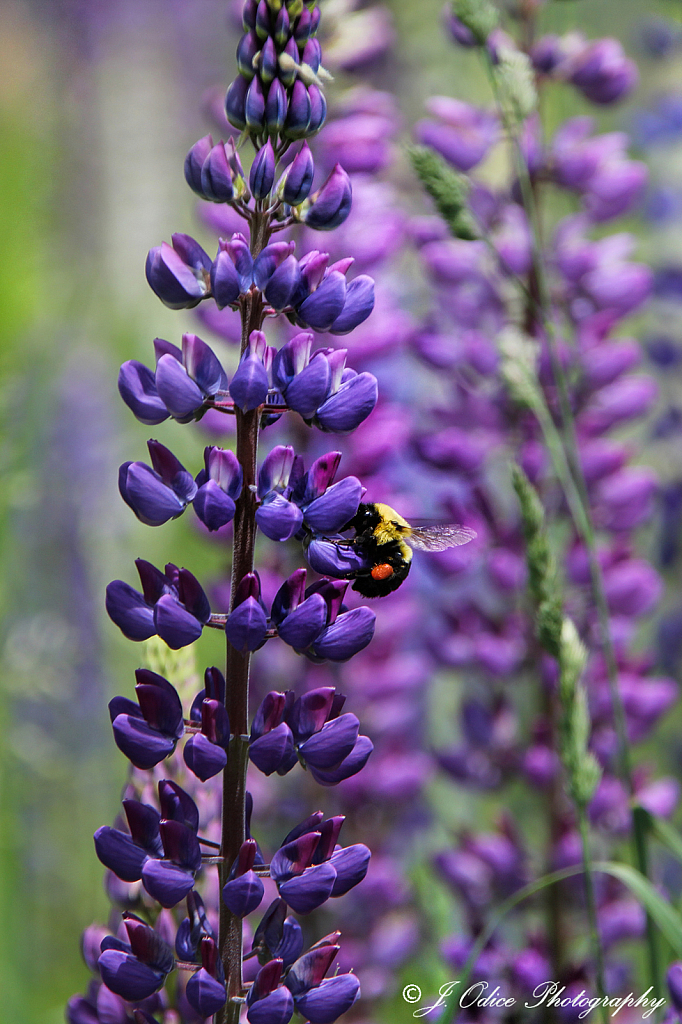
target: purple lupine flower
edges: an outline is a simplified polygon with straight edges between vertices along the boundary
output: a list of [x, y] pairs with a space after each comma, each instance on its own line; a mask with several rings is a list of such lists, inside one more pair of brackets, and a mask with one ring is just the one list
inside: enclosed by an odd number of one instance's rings
[[182, 704], [175, 688], [164, 677], [145, 669], [137, 669], [135, 689], [139, 704], [122, 697], [115, 697], [108, 703], [116, 744], [135, 766], [143, 770], [151, 768], [174, 752], [177, 741], [184, 733]]
[[253, 870], [257, 847], [254, 839], [244, 841], [240, 850], [239, 855], [228, 880], [222, 889], [222, 899], [231, 912], [240, 917], [244, 917], [258, 908], [263, 898], [264, 892], [263, 883]]
[[307, 203], [303, 219], [307, 226], [316, 230], [333, 230], [342, 224], [347, 218], [350, 212], [352, 204], [352, 188], [350, 179], [347, 173], [340, 164], [336, 164], [326, 181], [319, 190], [310, 197]]
[[626, 57], [619, 41], [612, 38], [604, 38], [587, 45], [570, 58], [568, 72], [570, 80], [591, 102], [599, 104], [610, 104], [627, 96], [637, 84], [639, 77], [635, 63]]
[[297, 504], [289, 500], [291, 495], [290, 478], [294, 467], [295, 455], [293, 448], [289, 446], [275, 446], [264, 461], [259, 471], [257, 495], [260, 503], [256, 513], [256, 522], [260, 530], [272, 540], [279, 541], [287, 540], [299, 530], [303, 520], [303, 514]]
[[230, 384], [230, 394], [236, 406], [244, 412], [257, 408], [267, 400], [269, 385], [268, 376], [264, 361], [268, 347], [265, 336], [261, 331], [253, 331], [249, 338], [249, 344], [242, 354], [238, 368]]
[[214, 933], [206, 912], [203, 900], [194, 889], [187, 894], [187, 910], [189, 916], [181, 921], [176, 935], [175, 944], [176, 955], [180, 960], [191, 961], [195, 960], [202, 940], [205, 936], [214, 937]]
[[227, 997], [223, 967], [218, 948], [212, 936], [204, 936], [201, 942], [201, 953], [202, 967], [189, 978], [186, 988], [186, 997], [191, 1006], [203, 1017], [209, 1017], [219, 1011], [225, 1004]]
[[157, 634], [173, 649], [177, 649], [193, 642], [200, 636], [204, 625], [210, 619], [210, 607], [204, 591], [194, 576], [185, 569], [179, 569], [171, 563], [167, 563], [165, 574], [143, 559], [137, 559], [136, 564], [144, 592], [139, 592], [121, 580], [112, 581], [106, 588], [106, 608], [110, 617], [128, 639], [140, 641]]
[[211, 260], [199, 244], [190, 236], [182, 234], [173, 234], [172, 239], [172, 247], [165, 242], [149, 251], [146, 263], [146, 274], [149, 285], [165, 305], [172, 309], [191, 308], [210, 295], [209, 286], [209, 275], [211, 268]]
[[425, 105], [430, 113], [441, 120], [437, 122], [428, 120], [421, 121], [417, 127], [417, 136], [420, 142], [433, 148], [460, 171], [468, 171], [482, 161], [497, 140], [499, 132], [498, 118], [485, 111], [458, 100], [442, 96], [430, 98]]
[[298, 206], [308, 198], [312, 186], [314, 174], [314, 161], [308, 144], [304, 142], [301, 148], [285, 173], [285, 177], [281, 189], [283, 201], [289, 205], [294, 207]]
[[196, 733], [189, 737], [183, 749], [183, 756], [185, 763], [195, 775], [203, 781], [213, 777], [223, 769], [227, 762], [226, 749], [229, 743], [230, 736], [229, 719], [223, 703], [217, 700], [204, 698], [201, 705], [201, 718], [202, 728], [200, 733]]
[[198, 489], [193, 501], [194, 511], [209, 531], [216, 531], [233, 519], [236, 508], [235, 502], [241, 494], [243, 483], [243, 472], [241, 466], [233, 452], [209, 445], [204, 451], [205, 467], [197, 476], [195, 480]]
[[231, 645], [240, 651], [255, 651], [265, 642], [267, 630], [267, 617], [260, 595], [260, 581], [257, 573], [253, 572], [245, 575], [240, 582], [235, 593], [233, 607], [225, 626], [226, 636]]
[[126, 462], [119, 468], [119, 491], [123, 499], [144, 524], [158, 526], [180, 515], [197, 494], [197, 486], [192, 477], [171, 451], [157, 441], [150, 439], [147, 443], [153, 467], [141, 462]]
[[129, 943], [113, 938], [105, 938], [102, 943], [102, 952], [97, 963], [102, 979], [110, 990], [128, 1001], [137, 1002], [148, 997], [161, 988], [167, 975], [174, 967], [173, 951], [154, 930], [133, 914], [124, 913], [123, 920], [128, 935]]

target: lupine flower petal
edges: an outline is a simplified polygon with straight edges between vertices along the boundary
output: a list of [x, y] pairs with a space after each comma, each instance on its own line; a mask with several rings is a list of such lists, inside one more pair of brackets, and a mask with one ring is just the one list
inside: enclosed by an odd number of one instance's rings
[[194, 874], [171, 862], [164, 860], [158, 860], [149, 858], [145, 863], [142, 870], [142, 882], [150, 896], [166, 908], [172, 908], [185, 898], [194, 885]]
[[332, 897], [342, 896], [366, 877], [371, 855], [370, 851], [364, 844], [356, 844], [331, 854], [331, 862], [337, 873], [337, 877], [332, 890]]
[[310, 205], [304, 217], [305, 224], [316, 230], [331, 230], [342, 224], [349, 215], [352, 204], [352, 188], [349, 176], [340, 164], [336, 164], [326, 181], [310, 201]]
[[194, 642], [202, 635], [202, 624], [193, 614], [182, 607], [172, 595], [163, 595], [155, 605], [153, 614], [156, 633], [166, 642], [171, 649], [177, 650]]
[[258, 737], [250, 743], [249, 752], [249, 758], [263, 774], [269, 775], [276, 771], [282, 763], [287, 762], [294, 753], [294, 744], [291, 730], [287, 724], [283, 722], [276, 727]]
[[264, 895], [264, 886], [262, 880], [251, 870], [226, 883], [222, 890], [222, 898], [227, 907], [238, 917], [245, 917], [259, 907]]
[[235, 608], [230, 615], [225, 626], [225, 631], [228, 641], [239, 651], [254, 651], [263, 643], [267, 630], [267, 621], [263, 610], [259, 602], [254, 597], [249, 597]]
[[317, 426], [326, 431], [340, 433], [347, 433], [353, 430], [368, 417], [375, 407], [378, 399], [378, 387], [376, 378], [370, 372], [363, 372], [352, 377], [341, 385], [316, 411], [314, 420]]
[[288, 407], [299, 413], [305, 419], [311, 419], [316, 410], [324, 401], [329, 391], [331, 379], [331, 371], [329, 363], [325, 355], [320, 353], [315, 355], [305, 368], [288, 385], [285, 392], [285, 397]]
[[355, 477], [347, 477], [329, 487], [325, 493], [315, 500], [304, 509], [304, 519], [307, 526], [315, 532], [328, 535], [336, 533], [352, 520], [356, 514], [362, 497], [363, 489], [359, 480]]
[[113, 949], [103, 951], [98, 961], [98, 965], [102, 979], [109, 989], [128, 1001], [137, 1002], [148, 997], [161, 988], [166, 974], [138, 960], [135, 956]]
[[333, 786], [346, 779], [356, 774], [363, 768], [374, 748], [368, 737], [360, 735], [351, 754], [336, 768], [325, 771], [311, 767], [310, 770], [312, 775], [319, 784], [326, 786]]
[[327, 620], [327, 607], [324, 598], [319, 594], [313, 594], [287, 615], [285, 619], [278, 625], [278, 634], [281, 639], [296, 650], [303, 650], [307, 648], [325, 627]]
[[301, 303], [297, 310], [298, 317], [304, 325], [310, 326], [314, 330], [323, 332], [329, 330], [343, 311], [345, 303], [347, 289], [345, 276], [337, 271], [332, 271], [322, 282], [318, 288]]
[[335, 767], [351, 753], [357, 740], [359, 732], [359, 720], [353, 713], [346, 713], [322, 726], [321, 730], [313, 735], [300, 746], [299, 751], [307, 763], [316, 768], [325, 770]]
[[299, 507], [279, 494], [274, 496], [271, 500], [264, 503], [256, 510], [256, 521], [259, 528], [268, 538], [274, 541], [285, 541], [292, 537], [299, 529], [303, 521], [303, 513]]
[[308, 867], [301, 875], [292, 878], [278, 885], [280, 895], [295, 912], [301, 914], [307, 914], [318, 908], [330, 897], [336, 877], [335, 868], [328, 862]]
[[120, 395], [139, 421], [148, 425], [155, 425], [162, 422], [168, 418], [169, 412], [157, 389], [154, 371], [134, 359], [126, 362], [121, 366], [118, 379], [118, 387]]
[[115, 580], [106, 587], [106, 610], [111, 619], [121, 630], [128, 639], [138, 642], [149, 638], [156, 634], [156, 627], [154, 623], [154, 610], [146, 602], [142, 594], [123, 581]]
[[294, 1007], [293, 997], [287, 988], [282, 986], [263, 998], [251, 1004], [247, 1010], [247, 1020], [252, 1024], [288, 1024], [293, 1015]]
[[324, 630], [312, 646], [313, 651], [320, 657], [335, 661], [345, 661], [368, 645], [374, 634], [376, 616], [369, 608], [362, 606], [339, 615], [335, 622]]
[[188, 738], [183, 751], [183, 757], [186, 764], [195, 775], [204, 782], [218, 774], [225, 766], [227, 762], [227, 755], [223, 748], [213, 743], [203, 734], [199, 733]]
[[332, 1024], [354, 1004], [360, 995], [360, 984], [358, 978], [353, 974], [342, 974], [335, 977], [323, 980], [320, 985], [295, 998], [296, 1009], [313, 1024]]
[[148, 856], [146, 852], [135, 844], [128, 834], [104, 825], [95, 832], [94, 839], [97, 856], [104, 865], [115, 873], [118, 877], [127, 882], [135, 882], [141, 878], [142, 867]]
[[198, 489], [193, 505], [196, 514], [210, 532], [216, 531], [234, 519], [236, 508], [235, 503], [231, 497], [223, 491], [216, 481], [210, 479]]
[[188, 1002], [204, 1019], [216, 1013], [224, 1006], [227, 999], [227, 992], [225, 984], [210, 975], [204, 968], [200, 968], [188, 980], [186, 988], [186, 996]]
[[145, 770], [150, 769], [173, 753], [176, 743], [176, 738], [162, 734], [139, 718], [123, 714], [117, 716], [113, 723], [114, 738], [117, 746], [136, 767]]

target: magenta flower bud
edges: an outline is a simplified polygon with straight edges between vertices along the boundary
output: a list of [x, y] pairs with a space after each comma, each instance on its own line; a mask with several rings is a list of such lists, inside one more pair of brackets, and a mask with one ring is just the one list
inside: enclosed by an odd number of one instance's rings
[[212, 136], [208, 134], [198, 141], [189, 151], [186, 157], [184, 167], [185, 178], [190, 188], [203, 199], [205, 196], [201, 181], [201, 173], [202, 167], [213, 146]]
[[281, 132], [286, 120], [288, 108], [288, 101], [286, 91], [282, 83], [279, 79], [275, 79], [270, 86], [267, 97], [265, 113], [267, 131], [271, 136]]
[[[197, 305], [208, 293], [208, 277], [211, 267], [210, 258], [193, 239], [183, 235], [172, 235], [173, 248], [164, 242], [160, 246], [152, 248], [148, 253], [145, 270], [148, 284], [165, 305], [172, 309], [190, 308]], [[188, 240], [191, 245], [185, 245], [183, 240]]]
[[635, 87], [639, 78], [636, 64], [626, 57], [619, 41], [612, 38], [605, 38], [596, 41], [571, 59], [571, 70], [570, 80], [590, 101], [599, 104], [607, 104], [615, 102], [627, 96]]
[[302, 147], [287, 170], [282, 192], [283, 201], [293, 207], [300, 205], [309, 195], [312, 185], [314, 174], [314, 161], [307, 142], [304, 142]]
[[305, 223], [310, 227], [316, 230], [331, 230], [337, 227], [345, 221], [350, 213], [352, 202], [352, 189], [349, 176], [340, 164], [336, 165], [323, 185], [310, 199], [310, 204], [303, 218]]
[[497, 118], [485, 111], [450, 97], [436, 96], [429, 99], [426, 104], [428, 111], [440, 119], [443, 123], [425, 120], [418, 123], [416, 133], [418, 140], [434, 149], [450, 163], [459, 170], [467, 172], [483, 160], [499, 137], [499, 127]]
[[297, 78], [294, 84], [289, 97], [289, 107], [282, 135], [288, 139], [302, 139], [307, 135], [311, 114], [310, 98], [308, 91], [301, 80]]
[[360, 983], [356, 975], [348, 973], [323, 980], [317, 987], [310, 989], [294, 998], [296, 1009], [313, 1024], [332, 1024], [356, 1002], [360, 995]]
[[275, 168], [275, 155], [270, 139], [257, 153], [252, 166], [249, 179], [251, 191], [255, 199], [262, 200], [268, 197], [274, 184]]

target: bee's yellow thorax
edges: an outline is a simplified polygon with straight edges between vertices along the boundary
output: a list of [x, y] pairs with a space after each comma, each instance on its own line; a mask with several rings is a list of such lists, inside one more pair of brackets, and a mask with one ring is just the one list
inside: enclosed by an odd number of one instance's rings
[[411, 529], [409, 523], [387, 504], [376, 503], [375, 506], [380, 516], [380, 522], [374, 530], [374, 536], [378, 544], [384, 544], [393, 541], [402, 541], [403, 537], [409, 536]]

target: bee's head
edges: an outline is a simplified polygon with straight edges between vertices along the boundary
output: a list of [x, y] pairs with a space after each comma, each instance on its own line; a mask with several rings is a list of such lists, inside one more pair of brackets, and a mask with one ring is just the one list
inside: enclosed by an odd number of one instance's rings
[[381, 520], [381, 515], [375, 504], [360, 503], [355, 517], [352, 522], [353, 527], [357, 533], [363, 533], [376, 528], [379, 524]]

